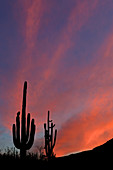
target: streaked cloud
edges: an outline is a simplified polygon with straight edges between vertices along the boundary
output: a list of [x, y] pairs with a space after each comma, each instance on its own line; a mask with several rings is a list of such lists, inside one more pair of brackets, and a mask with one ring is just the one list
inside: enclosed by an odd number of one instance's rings
[[[10, 17], [12, 23], [15, 21], [16, 36], [8, 38], [7, 46], [11, 48], [12, 52], [8, 49], [7, 53], [10, 57], [7, 62], [2, 58], [4, 64], [9, 63], [8, 67], [4, 66], [4, 70], [1, 66], [0, 73], [1, 83], [0, 90], [1, 94], [0, 99], [0, 103], [1, 121], [6, 129], [11, 129], [11, 126], [15, 121], [16, 112], [21, 111], [23, 84], [26, 79], [28, 82], [27, 111], [31, 113], [34, 118], [37, 125], [37, 130], [35, 146], [37, 146], [36, 142], [38, 141], [42, 142], [43, 132], [43, 124], [46, 120], [47, 111], [51, 110], [51, 116], [55, 123], [58, 130], [58, 137], [55, 151], [58, 156], [87, 149], [89, 149], [101, 144], [112, 137], [112, 109], [113, 111], [112, 103], [113, 99], [112, 90], [112, 74], [113, 70], [112, 68], [113, 38], [112, 27], [113, 29], [112, 18], [113, 20], [112, 14], [113, 2], [110, 0], [107, 4], [105, 0], [101, 2], [97, 0], [89, 2], [88, 0], [84, 1], [56, 1], [49, 0], [49, 3], [42, 0], [20, 0], [12, 5], [13, 14]], [[12, 48], [14, 44], [17, 48], [13, 51]], [[11, 47], [9, 42], [13, 42]], [[11, 31], [6, 33], [9, 35]]]

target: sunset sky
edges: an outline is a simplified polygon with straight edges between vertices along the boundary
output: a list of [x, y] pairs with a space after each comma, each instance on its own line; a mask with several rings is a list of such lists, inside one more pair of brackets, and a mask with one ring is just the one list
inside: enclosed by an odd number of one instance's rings
[[91, 149], [98, 145], [102, 144], [113, 137], [113, 0], [0, 0], [0, 148], [13, 147], [12, 134], [12, 125], [16, 120], [16, 116], [17, 112], [22, 110], [22, 97], [24, 81], [28, 81], [27, 106], [27, 114], [29, 111], [34, 119], [35, 119], [36, 129], [35, 141], [32, 149], [36, 150], [38, 146], [44, 146], [44, 131], [43, 124], [46, 122], [48, 109], [50, 111], [50, 115], [56, 125], [58, 133], [55, 149], [56, 156], [61, 156], [72, 153], [79, 152], [84, 150]]

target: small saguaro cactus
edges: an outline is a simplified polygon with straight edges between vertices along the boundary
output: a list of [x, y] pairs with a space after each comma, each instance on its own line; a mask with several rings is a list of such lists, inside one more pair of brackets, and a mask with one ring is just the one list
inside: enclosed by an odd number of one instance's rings
[[[27, 87], [27, 83], [26, 80], [24, 84], [23, 95], [22, 111], [21, 122], [21, 137], [20, 134], [20, 112], [17, 113], [16, 120], [16, 126], [14, 123], [12, 128], [13, 136], [13, 142], [16, 148], [19, 149], [20, 149], [20, 158], [23, 159], [26, 157], [26, 150], [29, 150], [32, 146], [34, 141], [35, 129], [34, 119], [31, 120], [31, 132], [30, 129], [30, 113], [28, 113], [27, 118], [27, 122], [26, 121], [26, 101]], [[26, 125], [26, 123], [27, 124], [27, 128]]]
[[[49, 120], [49, 110], [48, 112], [47, 125], [47, 129], [46, 127], [46, 123], [44, 123], [45, 135], [45, 149], [44, 147], [46, 154], [46, 155], [48, 158], [49, 159], [53, 156], [54, 156], [53, 148], [54, 148], [56, 142], [57, 130], [58, 129], [55, 129], [54, 142], [53, 139], [53, 129], [55, 125], [55, 124], [52, 123], [52, 120]], [[50, 124], [51, 122], [51, 126]]]

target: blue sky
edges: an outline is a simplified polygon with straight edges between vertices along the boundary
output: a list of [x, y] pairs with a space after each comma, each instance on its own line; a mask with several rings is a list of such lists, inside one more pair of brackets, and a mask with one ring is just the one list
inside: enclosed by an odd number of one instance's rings
[[30, 112], [37, 126], [35, 141], [33, 148], [34, 150], [37, 145], [44, 145], [43, 139], [44, 133], [43, 124], [46, 120], [47, 112], [49, 109], [51, 112], [51, 116], [55, 123], [58, 130], [58, 135], [55, 150], [56, 155], [59, 156], [92, 148], [103, 143], [111, 138], [112, 138], [113, 122], [113, 115], [112, 117], [113, 108], [112, 104], [113, 98], [112, 92], [113, 76], [112, 77], [113, 70], [112, 66], [113, 62], [113, 1], [111, 0], [91, 0], [69, 0], [47, 0], [49, 1], [41, 0], [10, 0], [1, 0], [0, 5], [0, 86], [0, 146], [13, 146], [11, 128], [16, 119], [16, 113], [21, 110], [23, 85], [25, 80], [28, 82], [27, 111]]

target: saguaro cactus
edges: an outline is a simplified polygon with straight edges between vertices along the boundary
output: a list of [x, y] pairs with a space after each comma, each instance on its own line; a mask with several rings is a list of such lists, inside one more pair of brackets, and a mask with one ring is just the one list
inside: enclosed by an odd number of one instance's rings
[[[25, 158], [26, 154], [26, 150], [29, 150], [32, 146], [34, 141], [35, 129], [34, 119], [32, 119], [31, 124], [31, 133], [30, 130], [30, 113], [28, 113], [27, 118], [27, 122], [26, 121], [26, 101], [27, 87], [27, 83], [26, 80], [24, 84], [23, 95], [22, 111], [21, 122], [21, 137], [20, 134], [20, 112], [17, 113], [16, 120], [16, 126], [14, 123], [12, 128], [13, 136], [13, 142], [16, 148], [19, 149], [20, 149], [20, 157], [21, 159]], [[26, 126], [26, 122], [27, 124], [27, 128]]]
[[[53, 139], [53, 129], [55, 125], [55, 124], [52, 123], [52, 120], [49, 120], [49, 110], [48, 112], [47, 125], [47, 129], [46, 127], [46, 123], [44, 123], [45, 135], [45, 147], [46, 155], [48, 158], [49, 160], [54, 154], [53, 149], [55, 145], [56, 141], [57, 131], [57, 129], [55, 129], [54, 142]], [[50, 124], [51, 122], [51, 126]]]

